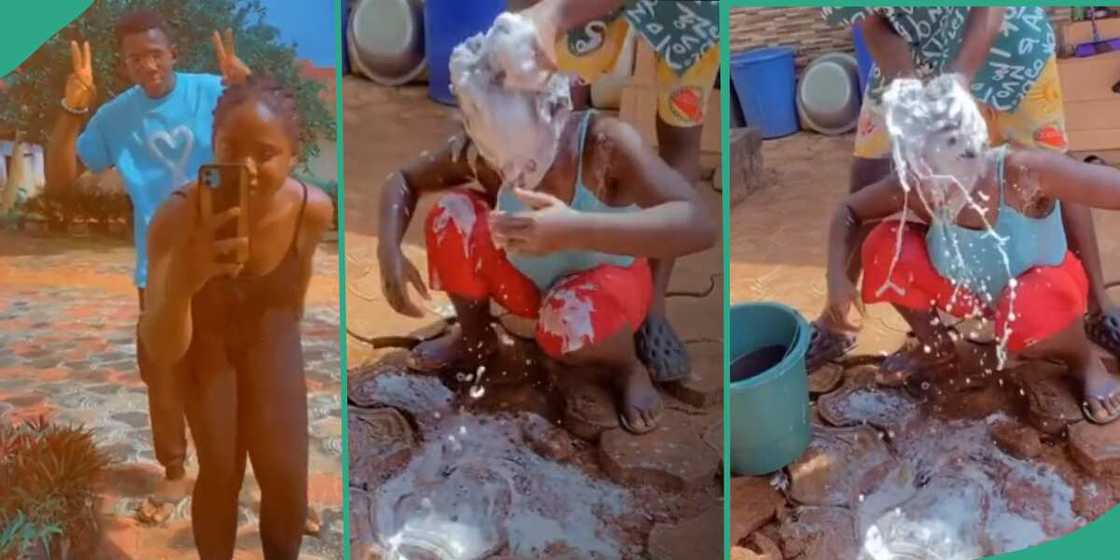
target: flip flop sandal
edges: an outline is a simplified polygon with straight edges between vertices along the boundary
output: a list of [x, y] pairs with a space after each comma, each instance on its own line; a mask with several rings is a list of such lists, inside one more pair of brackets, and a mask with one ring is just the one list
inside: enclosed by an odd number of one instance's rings
[[687, 349], [667, 320], [660, 316], [648, 316], [635, 336], [636, 349], [639, 358], [649, 371], [654, 384], [662, 384], [682, 380], [691, 373], [691, 362]]
[[809, 348], [806, 355], [806, 363], [809, 371], [813, 371], [828, 362], [837, 361], [849, 353], [856, 345], [856, 336], [832, 332], [819, 328], [815, 323], [810, 327], [812, 328]]
[[1087, 317], [1085, 327], [1086, 333], [1091, 340], [1114, 355], [1120, 356], [1120, 320], [1116, 316], [1103, 314], [1098, 312]]
[[1085, 418], [1088, 422], [1099, 425], [1105, 425], [1113, 422], [1120, 418], [1120, 411], [1113, 415], [1107, 415], [1103, 418], [1095, 417], [1088, 406], [1087, 402], [1082, 402], [1081, 408]]
[[663, 412], [662, 410], [654, 419], [646, 429], [637, 429], [631, 425], [624, 414], [620, 412], [618, 415], [620, 425], [627, 431], [635, 435], [643, 435], [657, 429], [659, 425]]

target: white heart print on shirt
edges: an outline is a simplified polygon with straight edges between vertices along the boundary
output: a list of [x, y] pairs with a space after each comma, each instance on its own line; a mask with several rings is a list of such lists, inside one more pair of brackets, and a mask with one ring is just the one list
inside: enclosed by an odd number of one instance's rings
[[150, 133], [147, 140], [147, 146], [152, 156], [166, 166], [170, 172], [172, 180], [172, 187], [178, 187], [190, 181], [185, 172], [193, 147], [194, 139], [192, 130], [183, 124], [169, 131], [161, 130]]

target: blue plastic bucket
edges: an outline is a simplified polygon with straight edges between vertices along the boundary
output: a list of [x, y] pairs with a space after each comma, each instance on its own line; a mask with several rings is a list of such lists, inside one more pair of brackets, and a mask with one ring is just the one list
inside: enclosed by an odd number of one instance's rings
[[740, 106], [748, 125], [758, 128], [762, 131], [763, 138], [777, 138], [798, 132], [799, 122], [796, 108], [794, 51], [790, 48], [779, 47], [759, 49], [733, 54], [730, 61], [731, 75]]
[[486, 31], [493, 23], [496, 18], [506, 7], [506, 0], [426, 0], [424, 9], [425, 13], [425, 50], [428, 64], [429, 96], [436, 101], [450, 105], [455, 105], [456, 101], [450, 87], [449, 61], [452, 50], [459, 44], [474, 34]]
[[865, 92], [867, 87], [874, 61], [866, 45], [863, 35], [861, 25], [858, 23], [852, 27], [853, 39], [859, 70], [859, 86], [861, 92]]
[[774, 472], [790, 464], [803, 454], [810, 442], [810, 414], [808, 380], [805, 359], [811, 335], [809, 323], [796, 311], [779, 303], [754, 302], [733, 305], [730, 310], [730, 354], [733, 365], [738, 358], [767, 347], [784, 346], [784, 357], [770, 368], [753, 376], [731, 383], [729, 388], [730, 416], [730, 468], [735, 475], [762, 475]]

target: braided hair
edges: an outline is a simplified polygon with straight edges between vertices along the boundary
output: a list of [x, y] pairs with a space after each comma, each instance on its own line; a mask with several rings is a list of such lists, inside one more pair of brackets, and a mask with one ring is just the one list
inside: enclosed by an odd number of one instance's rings
[[213, 115], [213, 127], [216, 131], [234, 110], [249, 101], [257, 101], [263, 104], [273, 113], [281, 118], [283, 128], [290, 142], [294, 153], [298, 153], [300, 142], [301, 119], [296, 99], [291, 91], [270, 78], [253, 75], [244, 83], [228, 87], [217, 102]]

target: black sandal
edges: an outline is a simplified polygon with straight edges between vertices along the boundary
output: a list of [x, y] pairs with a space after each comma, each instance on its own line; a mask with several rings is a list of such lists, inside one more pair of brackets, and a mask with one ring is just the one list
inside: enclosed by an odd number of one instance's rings
[[842, 358], [852, 351], [856, 345], [856, 336], [832, 332], [819, 328], [815, 323], [811, 325], [811, 335], [809, 347], [806, 356], [806, 368], [811, 372], [827, 363], [836, 361]]
[[1090, 340], [1108, 351], [1114, 355], [1120, 357], [1120, 318], [1113, 315], [1098, 312], [1087, 316], [1085, 324], [1086, 333]]
[[649, 315], [636, 335], [635, 340], [638, 357], [648, 369], [654, 384], [660, 384], [683, 380], [691, 373], [691, 362], [687, 349], [667, 320], [663, 316]]

